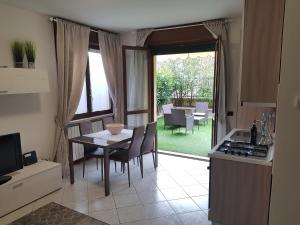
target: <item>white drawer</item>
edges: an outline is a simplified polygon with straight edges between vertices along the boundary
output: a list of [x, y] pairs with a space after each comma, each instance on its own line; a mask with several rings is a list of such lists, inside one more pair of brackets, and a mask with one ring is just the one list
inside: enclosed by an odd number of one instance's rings
[[61, 172], [61, 168], [62, 167], [58, 166], [51, 169], [42, 172], [6, 186], [0, 189], [0, 217], [25, 205], [46, 195], [56, 190], [61, 188], [62, 184]]

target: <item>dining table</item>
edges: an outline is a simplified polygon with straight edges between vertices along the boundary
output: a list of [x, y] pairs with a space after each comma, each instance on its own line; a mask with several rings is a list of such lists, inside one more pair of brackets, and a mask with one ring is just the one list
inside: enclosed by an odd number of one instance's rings
[[[105, 196], [110, 195], [110, 161], [109, 157], [112, 150], [118, 148], [119, 146], [132, 140], [133, 130], [132, 128], [128, 128], [124, 129], [118, 134], [113, 135], [107, 130], [103, 130], [98, 132], [71, 138], [67, 141], [69, 142], [68, 154], [70, 174], [70, 184], [74, 184], [75, 180], [74, 179], [74, 171], [73, 150], [73, 143], [93, 146], [98, 147], [103, 149], [104, 155], [104, 182]], [[157, 165], [157, 149], [155, 146], [155, 150], [156, 157], [155, 168]]]

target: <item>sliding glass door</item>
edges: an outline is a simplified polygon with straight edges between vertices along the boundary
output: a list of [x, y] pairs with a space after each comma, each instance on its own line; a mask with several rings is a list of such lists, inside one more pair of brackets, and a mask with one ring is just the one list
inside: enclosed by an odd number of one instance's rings
[[152, 118], [152, 101], [151, 94], [153, 89], [152, 86], [152, 80], [150, 74], [150, 67], [149, 67], [151, 58], [149, 52], [146, 48], [129, 46], [124, 46], [123, 49], [124, 82], [125, 94], [124, 98], [125, 108], [125, 123], [131, 126], [135, 126], [144, 125], [148, 123]]

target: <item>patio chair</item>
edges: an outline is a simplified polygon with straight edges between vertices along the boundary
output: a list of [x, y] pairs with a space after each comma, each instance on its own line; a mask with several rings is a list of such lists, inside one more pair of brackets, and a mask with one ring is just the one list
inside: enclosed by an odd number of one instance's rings
[[172, 129], [172, 133], [173, 135], [173, 130], [177, 128], [185, 128], [185, 135], [186, 135], [188, 130], [192, 130], [192, 133], [194, 133], [193, 127], [194, 123], [194, 116], [192, 115], [186, 115], [186, 111], [182, 109], [178, 109], [174, 108], [176, 109], [171, 109], [172, 115], [172, 124], [173, 122]]
[[195, 113], [192, 114], [195, 116], [199, 117], [203, 117], [205, 118], [200, 121], [205, 123], [203, 124], [207, 124], [208, 122], [208, 102], [196, 102], [196, 106]]
[[174, 125], [172, 123], [172, 116], [171, 109], [175, 108], [174, 107], [172, 103], [171, 104], [167, 104], [162, 106], [163, 113], [164, 119], [164, 130], [166, 126], [170, 126]]

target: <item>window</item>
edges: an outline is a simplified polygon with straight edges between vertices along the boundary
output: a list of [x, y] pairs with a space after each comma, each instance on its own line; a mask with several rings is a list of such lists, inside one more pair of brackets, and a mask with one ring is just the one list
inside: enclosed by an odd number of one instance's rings
[[83, 118], [111, 113], [112, 113], [112, 107], [111, 100], [109, 95], [108, 86], [103, 66], [102, 59], [101, 55], [99, 50], [94, 49], [90, 49], [88, 53], [88, 61], [85, 80], [80, 100], [74, 119], [78, 119]]

